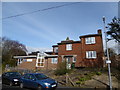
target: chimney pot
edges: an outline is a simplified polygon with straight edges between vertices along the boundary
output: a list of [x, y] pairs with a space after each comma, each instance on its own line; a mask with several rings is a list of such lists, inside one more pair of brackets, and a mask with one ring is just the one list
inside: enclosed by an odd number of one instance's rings
[[98, 31], [98, 34], [102, 34], [102, 30], [100, 28]]

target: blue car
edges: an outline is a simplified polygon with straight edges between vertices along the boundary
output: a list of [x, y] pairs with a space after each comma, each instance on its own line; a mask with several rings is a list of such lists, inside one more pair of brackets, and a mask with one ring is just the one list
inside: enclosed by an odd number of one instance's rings
[[45, 89], [43, 90], [55, 89], [57, 86], [57, 81], [54, 80], [41, 73], [26, 73], [28, 74], [23, 74], [25, 75], [21, 78], [20, 83], [21, 81], [20, 86], [20, 88], [25, 88], [23, 87], [38, 89], [38, 90]]

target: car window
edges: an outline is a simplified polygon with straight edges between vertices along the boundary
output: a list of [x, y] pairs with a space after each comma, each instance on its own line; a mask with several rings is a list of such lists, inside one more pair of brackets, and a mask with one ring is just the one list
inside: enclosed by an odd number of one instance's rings
[[2, 74], [2, 77], [5, 77], [6, 75], [6, 73]]
[[29, 76], [29, 80], [30, 78], [31, 80], [35, 79], [34, 75], [30, 74]]
[[23, 77], [26, 79], [29, 79], [29, 77], [30, 79], [29, 74], [25, 74]]
[[9, 73], [6, 73], [5, 76], [9, 77], [10, 76]]
[[36, 74], [35, 77], [39, 80], [48, 78], [46, 75], [42, 74]]
[[17, 72], [11, 72], [10, 71], [9, 76], [14, 76], [12, 77], [18, 76], [22, 76]]

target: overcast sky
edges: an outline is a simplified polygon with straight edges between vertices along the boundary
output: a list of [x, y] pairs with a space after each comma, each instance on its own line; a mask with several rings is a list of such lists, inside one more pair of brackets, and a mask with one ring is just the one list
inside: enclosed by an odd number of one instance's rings
[[[107, 23], [111, 22], [111, 21], [114, 16], [118, 17], [118, 3], [116, 2], [80, 2], [78, 3], [61, 7], [38, 12], [21, 16], [5, 19], [2, 20], [2, 36], [5, 36], [13, 40], [16, 40], [22, 43], [28, 47], [29, 51], [33, 50], [44, 49], [51, 49], [52, 47], [52, 45], [56, 44], [62, 40], [65, 40], [67, 36], [68, 37], [73, 40], [80, 40], [79, 37], [79, 36], [88, 34], [92, 34], [97, 33], [98, 28], [99, 29], [103, 29], [103, 25], [102, 18], [104, 16], [106, 17], [106, 21]], [[55, 6], [64, 5], [62, 4], [74, 3], [72, 2], [15, 2], [3, 2], [2, 5], [2, 18], [3, 18], [16, 15], [19, 14], [25, 13], [48, 8]]]

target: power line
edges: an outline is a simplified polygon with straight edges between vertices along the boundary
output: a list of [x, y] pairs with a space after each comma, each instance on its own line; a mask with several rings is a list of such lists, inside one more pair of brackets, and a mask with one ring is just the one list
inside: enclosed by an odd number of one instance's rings
[[44, 11], [52, 9], [58, 8], [70, 5], [79, 3], [81, 2], [74, 2], [76, 3], [71, 3], [60, 5], [47, 8], [34, 11], [30, 12], [23, 13], [15, 15], [2, 18], [2, 20], [11, 18], [21, 16], [34, 13], [42, 11]]

